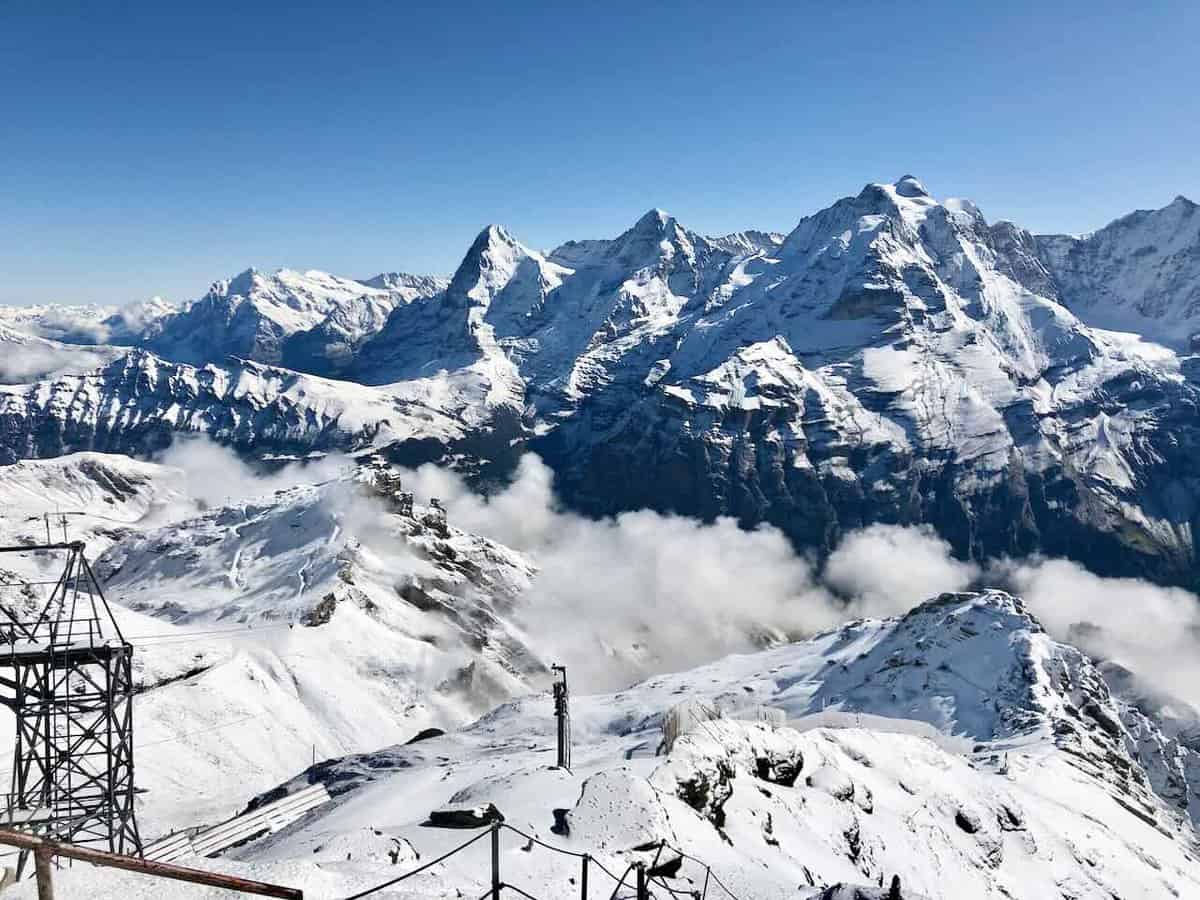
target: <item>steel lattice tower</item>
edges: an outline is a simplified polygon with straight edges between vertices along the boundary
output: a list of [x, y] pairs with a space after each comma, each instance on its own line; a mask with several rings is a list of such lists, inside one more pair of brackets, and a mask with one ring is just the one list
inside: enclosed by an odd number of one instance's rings
[[59, 580], [39, 584], [50, 588], [48, 598], [38, 607], [36, 581], [0, 585], [0, 701], [17, 716], [11, 792], [8, 797], [6, 824], [68, 843], [88, 845], [119, 853], [140, 855], [141, 844], [135, 818], [132, 704], [132, 646], [124, 639], [84, 554], [83, 542], [1, 548], [0, 553], [54, 553], [66, 558]]

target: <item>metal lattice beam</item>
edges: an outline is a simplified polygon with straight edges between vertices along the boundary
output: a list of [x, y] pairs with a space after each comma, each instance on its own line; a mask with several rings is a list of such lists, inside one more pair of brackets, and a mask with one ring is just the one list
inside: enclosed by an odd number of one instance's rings
[[[0, 585], [0, 703], [10, 708], [17, 718], [12, 786], [7, 805], [7, 824], [62, 842], [97, 846], [119, 854], [141, 854], [141, 843], [134, 812], [132, 647], [123, 637], [79, 542], [1, 549], [0, 553], [42, 551], [64, 554], [64, 569], [33, 621], [25, 621], [4, 595], [4, 590], [31, 585]], [[23, 856], [19, 870], [28, 863]]]

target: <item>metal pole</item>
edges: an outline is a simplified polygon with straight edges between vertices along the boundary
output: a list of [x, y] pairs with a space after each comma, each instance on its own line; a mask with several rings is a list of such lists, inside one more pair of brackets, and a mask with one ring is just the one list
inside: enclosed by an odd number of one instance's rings
[[636, 876], [637, 892], [637, 900], [649, 900], [649, 895], [647, 890], [646, 877], [646, 871], [644, 863], [638, 863]]
[[38, 893], [38, 900], [54, 900], [54, 894], [52, 880], [52, 862], [51, 851], [45, 847], [38, 847], [34, 852], [36, 877]]
[[590, 856], [586, 854], [582, 857], [581, 868], [581, 896], [582, 900], [587, 900], [588, 896], [588, 881]]
[[557, 724], [557, 767], [571, 770], [570, 752], [569, 697], [565, 666], [552, 665], [551, 670], [559, 677], [553, 686], [554, 707]]
[[500, 827], [499, 823], [493, 823], [492, 828], [491, 842], [492, 870], [492, 889], [491, 894], [492, 900], [499, 900], [501, 893], [500, 869], [499, 865], [500, 855]]

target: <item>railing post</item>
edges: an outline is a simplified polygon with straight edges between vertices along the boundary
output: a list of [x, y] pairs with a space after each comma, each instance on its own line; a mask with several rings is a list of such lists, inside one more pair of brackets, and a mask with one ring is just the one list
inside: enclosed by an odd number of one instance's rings
[[38, 900], [54, 900], [54, 894], [52, 880], [52, 856], [50, 850], [43, 846], [39, 846], [34, 851], [35, 869], [38, 893]]
[[646, 881], [646, 869], [644, 863], [638, 863], [636, 869], [637, 900], [649, 900]]
[[588, 883], [590, 855], [584, 854], [582, 858], [581, 867], [581, 900], [588, 900]]
[[499, 860], [500, 856], [500, 825], [495, 821], [492, 825], [491, 844], [491, 852], [492, 864], [491, 868], [492, 882], [491, 900], [500, 900], [501, 888]]

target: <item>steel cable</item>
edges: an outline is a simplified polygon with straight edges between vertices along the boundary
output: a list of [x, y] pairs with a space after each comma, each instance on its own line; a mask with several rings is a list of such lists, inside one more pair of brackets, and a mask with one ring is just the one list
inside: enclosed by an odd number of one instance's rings
[[358, 900], [419, 874], [464, 850], [484, 837], [488, 836], [493, 832], [489, 829], [480, 833], [456, 848], [451, 850], [439, 857], [409, 872], [371, 888], [344, 898], [344, 900]]

